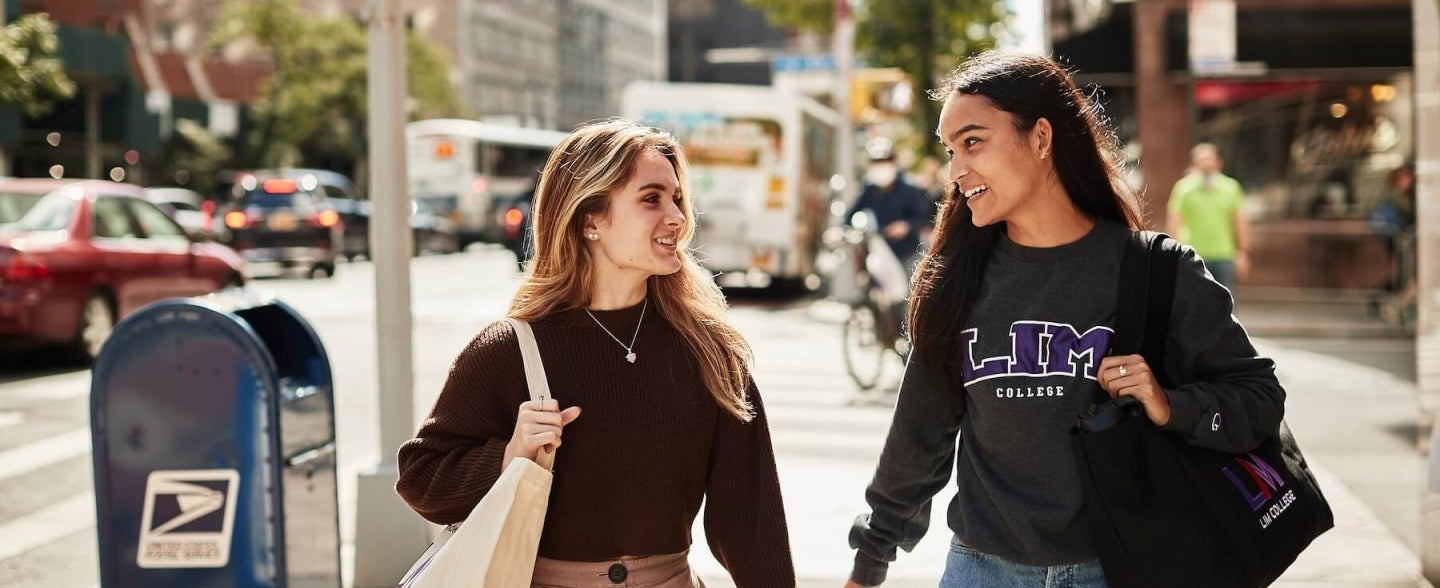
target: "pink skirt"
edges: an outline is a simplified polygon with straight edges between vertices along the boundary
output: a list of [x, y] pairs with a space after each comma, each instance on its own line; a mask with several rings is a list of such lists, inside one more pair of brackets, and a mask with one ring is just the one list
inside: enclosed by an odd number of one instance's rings
[[704, 584], [688, 565], [688, 551], [675, 554], [635, 557], [622, 557], [614, 560], [595, 562], [579, 562], [537, 558], [532, 579], [532, 588], [613, 588], [617, 587], [674, 588], [704, 588]]

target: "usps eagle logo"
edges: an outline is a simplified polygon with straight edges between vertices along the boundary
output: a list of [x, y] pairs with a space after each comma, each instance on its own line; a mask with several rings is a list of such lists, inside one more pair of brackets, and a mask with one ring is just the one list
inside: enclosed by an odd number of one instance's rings
[[147, 480], [137, 555], [137, 566], [144, 568], [216, 568], [227, 566], [233, 529], [236, 496], [240, 482], [237, 470], [179, 470], [150, 472]]

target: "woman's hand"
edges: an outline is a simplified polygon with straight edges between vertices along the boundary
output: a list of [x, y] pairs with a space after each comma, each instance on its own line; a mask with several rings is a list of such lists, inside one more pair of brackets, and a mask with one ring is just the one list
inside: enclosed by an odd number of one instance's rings
[[548, 453], [553, 451], [561, 445], [562, 429], [576, 419], [582, 410], [578, 407], [571, 407], [560, 412], [558, 400], [548, 399], [542, 402], [528, 401], [520, 405], [518, 418], [512, 437], [506, 448], [501, 466], [502, 473], [513, 459], [520, 456], [534, 461], [542, 448]]
[[1152, 371], [1142, 356], [1138, 355], [1105, 357], [1099, 366], [1098, 377], [1099, 384], [1112, 397], [1131, 396], [1140, 402], [1148, 418], [1157, 426], [1163, 426], [1168, 423], [1171, 417], [1171, 412], [1167, 394], [1155, 378]]

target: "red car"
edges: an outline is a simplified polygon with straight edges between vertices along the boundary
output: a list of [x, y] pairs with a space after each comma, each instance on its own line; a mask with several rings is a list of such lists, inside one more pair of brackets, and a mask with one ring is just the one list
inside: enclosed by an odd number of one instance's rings
[[243, 263], [237, 253], [222, 244], [195, 241], [163, 211], [145, 199], [140, 186], [99, 180], [0, 179], [0, 200], [30, 201], [29, 210], [13, 223], [0, 227], [0, 349], [58, 344], [70, 346], [85, 358], [95, 358], [117, 321], [147, 303], [166, 298], [194, 296], [244, 284]]

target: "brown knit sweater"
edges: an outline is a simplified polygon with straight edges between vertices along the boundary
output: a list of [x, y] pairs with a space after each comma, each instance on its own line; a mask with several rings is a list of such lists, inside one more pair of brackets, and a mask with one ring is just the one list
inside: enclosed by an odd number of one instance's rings
[[[650, 304], [633, 348], [639, 357], [634, 365], [625, 361], [625, 350], [580, 309], [560, 312], [532, 323], [553, 396], [563, 408], [580, 405], [582, 413], [565, 429], [554, 467], [555, 476], [539, 553], [542, 557], [575, 561], [602, 561], [620, 557], [678, 553], [690, 548], [692, 522], [705, 501], [705, 531], [712, 551], [740, 587], [795, 586], [795, 577], [769, 430], [761, 400], [752, 382], [748, 393], [757, 415], [748, 424], [721, 410], [702, 383], [698, 363], [681, 336]], [[484, 329], [458, 356], [431, 414], [414, 438], [400, 447], [398, 493], [422, 516], [441, 525], [462, 521], [494, 484], [522, 402], [529, 399], [519, 347], [511, 325], [502, 320]], [[640, 317], [640, 305], [623, 310], [591, 312], [615, 335], [628, 342]]]

